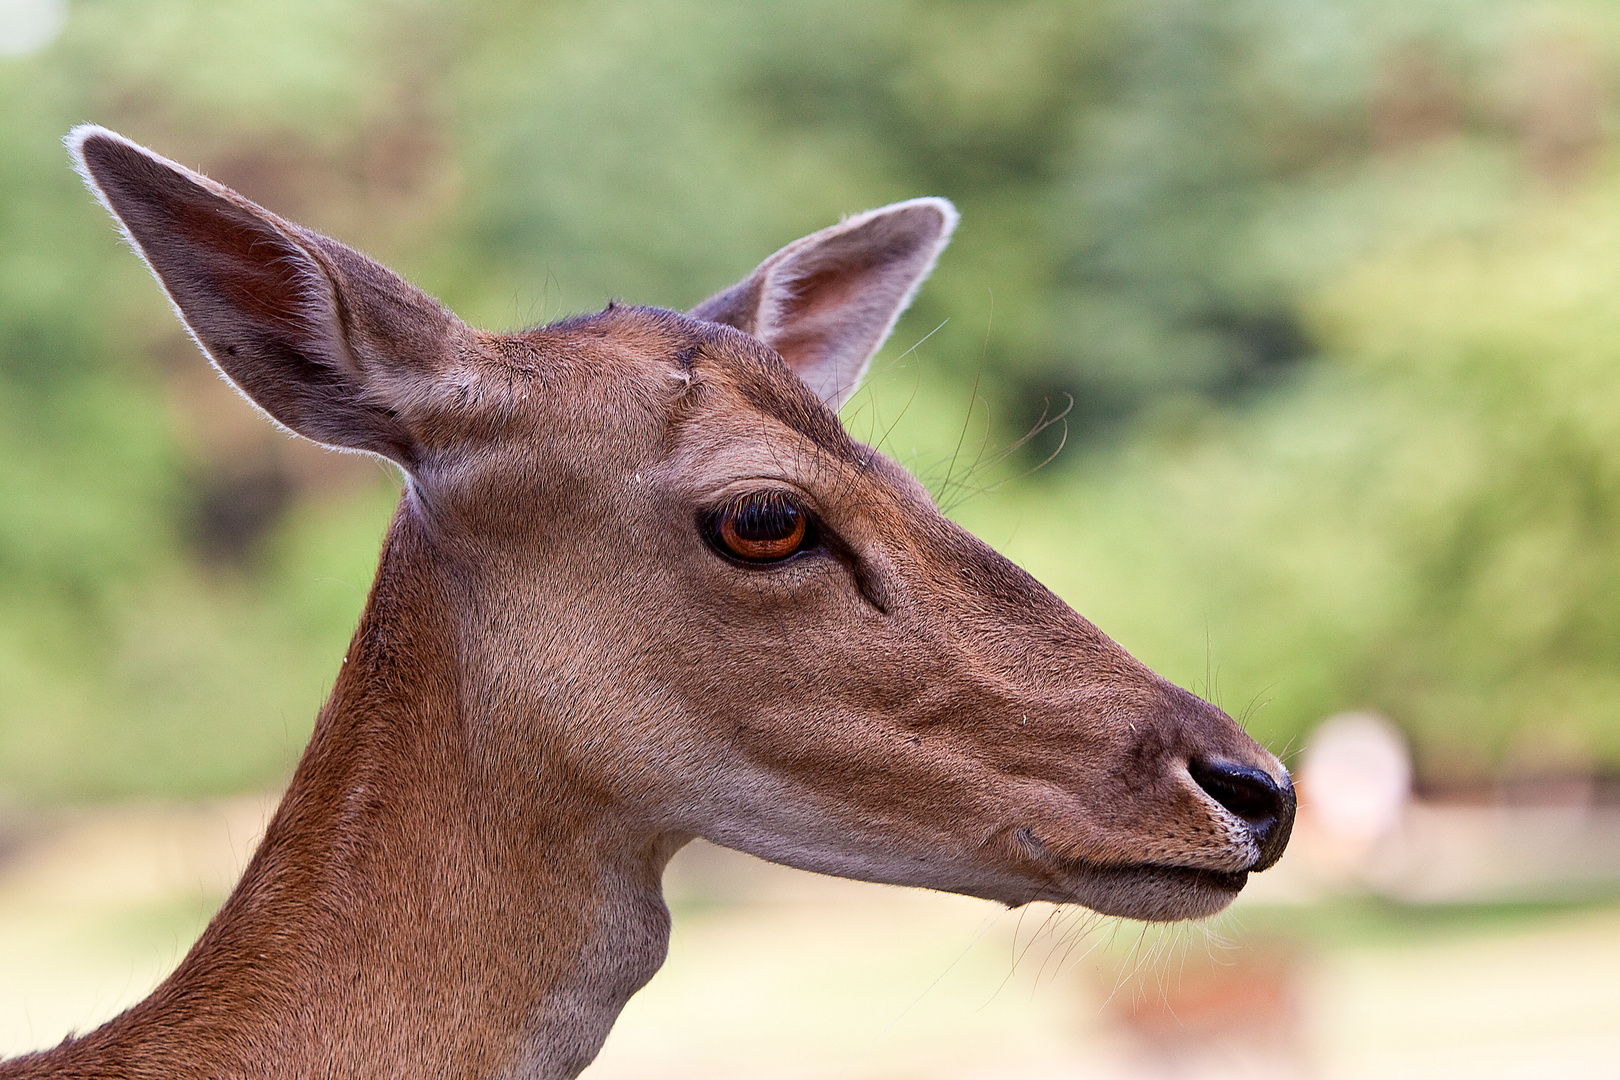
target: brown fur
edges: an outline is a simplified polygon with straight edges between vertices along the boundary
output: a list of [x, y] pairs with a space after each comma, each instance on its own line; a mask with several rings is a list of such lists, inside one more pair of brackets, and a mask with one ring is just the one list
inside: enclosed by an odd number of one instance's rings
[[[792, 245], [693, 315], [623, 306], [513, 336], [476, 333], [384, 269], [102, 129], [81, 128], [70, 141], [87, 179], [122, 223], [214, 363], [276, 420], [321, 442], [391, 457], [408, 477], [361, 624], [287, 794], [241, 882], [180, 967], [145, 1001], [92, 1033], [0, 1066], [1, 1077], [574, 1076], [593, 1058], [620, 1007], [660, 966], [669, 928], [659, 880], [668, 858], [695, 835], [809, 870], [962, 892], [1015, 905], [1042, 898], [1150, 920], [1216, 912], [1286, 844], [1293, 799], [1283, 768], [1219, 710], [1158, 678], [1022, 571], [944, 518], [904, 470], [845, 435], [826, 405], [846, 395], [944, 244], [955, 216], [941, 200], [917, 200], [856, 218]], [[819, 520], [825, 543], [769, 568], [737, 566], [706, 546], [698, 520], [729, 496], [762, 489], [789, 492]], [[1189, 776], [1189, 768], [1226, 769], [1242, 792], [1274, 792], [1261, 812]]]

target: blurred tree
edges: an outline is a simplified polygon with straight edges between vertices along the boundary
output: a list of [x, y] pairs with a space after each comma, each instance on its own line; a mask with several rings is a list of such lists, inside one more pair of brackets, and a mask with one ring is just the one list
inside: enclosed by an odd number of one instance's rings
[[1611, 163], [1600, 181], [1575, 194], [1540, 200], [1513, 222], [1485, 237], [1431, 244], [1363, 267], [1324, 298], [1319, 314], [1324, 336], [1412, 418], [1398, 442], [1377, 451], [1400, 464], [1397, 483], [1364, 492], [1360, 511], [1389, 524], [1385, 534], [1407, 571], [1393, 628], [1371, 645], [1361, 675], [1364, 696], [1408, 724], [1443, 772], [1485, 773], [1497, 761], [1519, 770], [1584, 770], [1598, 760], [1620, 767], [1620, 403], [1620, 182]]

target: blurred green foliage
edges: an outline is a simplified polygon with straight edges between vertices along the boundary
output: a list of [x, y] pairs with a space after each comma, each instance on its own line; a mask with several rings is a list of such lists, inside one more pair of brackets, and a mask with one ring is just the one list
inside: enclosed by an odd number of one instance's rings
[[[512, 328], [623, 298], [684, 308], [744, 273], [774, 247], [852, 211], [921, 193], [950, 196], [965, 213], [955, 244], [844, 418], [917, 471], [949, 508], [1169, 676], [1216, 696], [1281, 749], [1336, 709], [1378, 707], [1409, 731], [1431, 778], [1620, 765], [1620, 421], [1620, 377], [1611, 348], [1620, 275], [1620, 187], [1610, 146], [1620, 15], [1600, 0], [971, 0], [712, 2], [666, 0], [209, 2], [77, 0], [61, 38], [31, 56], [0, 59], [0, 790], [22, 800], [230, 790], [276, 782], [299, 749], [362, 601], [395, 484], [380, 468], [293, 447], [211, 383], [154, 286], [68, 170], [59, 138], [80, 120], [102, 122], [390, 262], [479, 325]], [[1073, 399], [1066, 422], [1018, 440]], [[1064, 454], [1027, 476], [1067, 436]]]

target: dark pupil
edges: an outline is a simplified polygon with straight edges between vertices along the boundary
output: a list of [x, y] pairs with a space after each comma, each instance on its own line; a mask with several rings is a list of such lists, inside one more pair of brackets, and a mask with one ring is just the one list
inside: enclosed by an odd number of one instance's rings
[[747, 541], [774, 541], [790, 536], [796, 529], [799, 516], [798, 510], [779, 496], [763, 496], [746, 500], [737, 507], [732, 517], [732, 527], [738, 538]]

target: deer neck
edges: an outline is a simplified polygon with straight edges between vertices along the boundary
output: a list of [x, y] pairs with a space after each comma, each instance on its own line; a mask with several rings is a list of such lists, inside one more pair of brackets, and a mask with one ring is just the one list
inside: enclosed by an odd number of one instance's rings
[[571, 790], [565, 776], [534, 776], [520, 799], [491, 797], [511, 785], [478, 750], [481, 718], [462, 690], [446, 582], [404, 509], [396, 517], [369, 604], [305, 756], [242, 881], [181, 966], [148, 1000], [84, 1040], [85, 1047], [166, 1058], [174, 1074], [575, 1077], [595, 1055], [622, 1006], [655, 972], [666, 954], [669, 920], [660, 885], [662, 869], [681, 841], [636, 828]]

